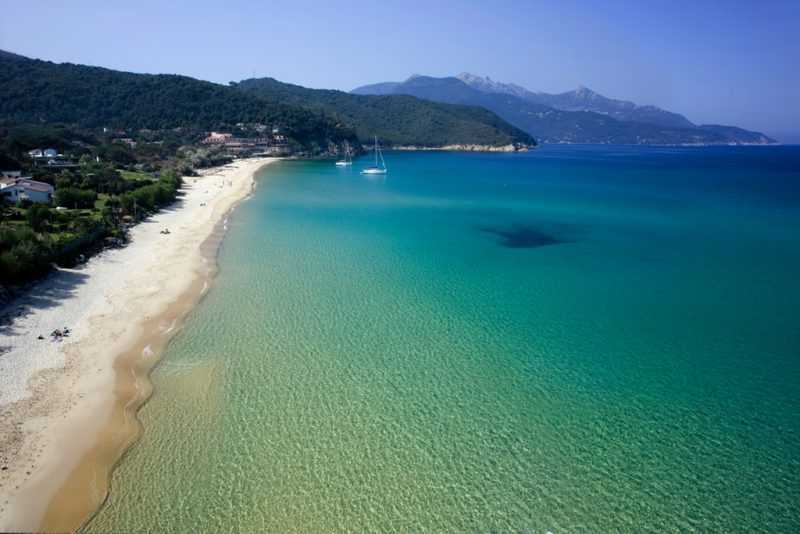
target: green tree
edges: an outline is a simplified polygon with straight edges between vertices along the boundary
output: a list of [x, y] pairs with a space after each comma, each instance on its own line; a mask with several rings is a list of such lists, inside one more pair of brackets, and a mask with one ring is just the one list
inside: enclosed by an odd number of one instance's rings
[[103, 162], [111, 162], [117, 165], [128, 165], [135, 163], [136, 159], [130, 148], [119, 143], [111, 143], [99, 146], [96, 153]]
[[34, 278], [48, 269], [53, 252], [52, 242], [43, 235], [38, 235], [30, 228], [25, 227], [20, 229], [0, 228], [0, 275], [0, 282], [18, 282]]
[[50, 210], [47, 206], [40, 204], [34, 204], [26, 210], [26, 220], [32, 229], [37, 232], [41, 232], [45, 229], [51, 218], [51, 214]]
[[79, 189], [72, 187], [63, 188], [57, 189], [55, 193], [55, 199], [56, 205], [71, 208], [75, 208], [88, 209], [93, 208], [97, 198], [97, 194], [95, 191]]

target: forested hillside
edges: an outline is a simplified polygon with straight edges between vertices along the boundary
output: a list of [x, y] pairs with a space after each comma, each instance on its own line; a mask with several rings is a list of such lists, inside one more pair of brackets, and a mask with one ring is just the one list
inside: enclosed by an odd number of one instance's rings
[[85, 128], [108, 127], [112, 128], [161, 130], [183, 128], [199, 130], [226, 129], [238, 123], [261, 123], [278, 127], [301, 145], [324, 149], [330, 141], [354, 140], [355, 134], [364, 142], [375, 134], [388, 144], [435, 146], [454, 144], [502, 145], [512, 144], [534, 144], [532, 137], [485, 109], [468, 106], [457, 106], [425, 101], [409, 96], [358, 96], [339, 91], [309, 89], [279, 82], [270, 78], [248, 80], [227, 86], [176, 75], [137, 74], [75, 64], [60, 64], [32, 59], [0, 51], [0, 121], [7, 123], [63, 123]]
[[532, 146], [535, 142], [532, 136], [509, 124], [492, 112], [480, 107], [443, 104], [403, 95], [370, 96], [356, 95], [340, 91], [310, 89], [277, 81], [271, 78], [245, 80], [233, 85], [243, 92], [306, 107], [335, 115], [354, 127], [359, 138], [366, 142], [375, 134], [384, 142], [391, 145], [439, 146], [455, 144], [504, 145], [516, 143]]
[[85, 127], [100, 127], [161, 130], [181, 127], [195, 129], [220, 129], [239, 123], [262, 123], [279, 127], [291, 138], [303, 145], [316, 144], [323, 147], [330, 141], [352, 138], [352, 130], [331, 116], [296, 105], [290, 105], [268, 97], [257, 97], [229, 87], [184, 76], [137, 74], [95, 67], [35, 60], [8, 53], [0, 53], [0, 120], [9, 123], [62, 123]]

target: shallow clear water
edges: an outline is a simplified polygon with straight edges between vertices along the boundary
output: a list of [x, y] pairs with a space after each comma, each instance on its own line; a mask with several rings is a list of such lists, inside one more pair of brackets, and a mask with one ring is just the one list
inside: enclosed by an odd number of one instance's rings
[[255, 196], [237, 209], [220, 253], [220, 272], [210, 293], [175, 340], [153, 375], [156, 393], [140, 414], [146, 432], [115, 472], [110, 500], [86, 530], [93, 532], [199, 531], [324, 532], [419, 532], [800, 531], [800, 317], [800, 148], [648, 148], [557, 146], [517, 155], [388, 153], [386, 179], [370, 180], [351, 170], [320, 162], [285, 162], [266, 168]]

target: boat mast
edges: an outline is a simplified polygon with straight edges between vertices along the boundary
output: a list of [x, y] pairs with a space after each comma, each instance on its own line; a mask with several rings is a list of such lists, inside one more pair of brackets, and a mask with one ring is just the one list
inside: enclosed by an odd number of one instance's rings
[[375, 146], [375, 152], [374, 156], [375, 158], [375, 166], [377, 169], [378, 165], [378, 147], [377, 136], [374, 136]]

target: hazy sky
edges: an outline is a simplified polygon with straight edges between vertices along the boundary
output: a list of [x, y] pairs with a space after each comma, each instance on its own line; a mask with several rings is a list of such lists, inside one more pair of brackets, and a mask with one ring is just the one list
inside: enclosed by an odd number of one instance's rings
[[411, 74], [453, 75], [466, 71], [516, 83], [534, 90], [561, 92], [583, 84], [607, 96], [656, 105], [685, 114], [694, 122], [734, 124], [780, 136], [800, 132], [800, 0], [696, 1], [524, 1], [334, 2], [205, 0], [160, 2], [152, 1], [74, 0], [70, 1], [0, 0], [0, 48], [42, 59], [83, 63], [139, 72], [178, 73], [219, 82], [263, 75], [307, 86], [348, 90], [366, 83], [404, 79]]

